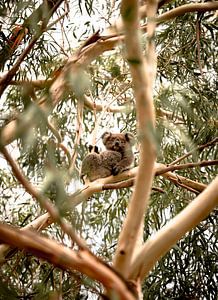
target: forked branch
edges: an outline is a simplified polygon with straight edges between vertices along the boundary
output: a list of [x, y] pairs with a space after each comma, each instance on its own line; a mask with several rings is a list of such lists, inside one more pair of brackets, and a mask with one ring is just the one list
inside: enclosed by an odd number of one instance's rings
[[179, 240], [189, 231], [202, 221], [218, 204], [218, 175], [207, 188], [199, 195], [181, 212], [166, 225], [161, 229], [152, 237], [145, 243], [143, 247], [140, 251], [135, 259], [131, 268], [130, 267], [129, 279], [134, 279], [139, 277], [142, 281], [148, 274], [158, 260]]

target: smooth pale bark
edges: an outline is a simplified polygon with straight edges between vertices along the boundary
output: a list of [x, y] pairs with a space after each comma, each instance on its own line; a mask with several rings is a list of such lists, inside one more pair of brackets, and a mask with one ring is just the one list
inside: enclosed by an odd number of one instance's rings
[[117, 271], [121, 273], [124, 277], [127, 276], [131, 262], [138, 248], [138, 243], [142, 242], [143, 225], [144, 215], [147, 207], [153, 179], [155, 159], [156, 158], [154, 130], [155, 116], [153, 101], [153, 86], [156, 70], [156, 59], [154, 47], [154, 42], [152, 38], [154, 34], [155, 24], [151, 19], [155, 16], [157, 5], [156, 1], [147, 2], [147, 14], [149, 21], [147, 31], [148, 36], [147, 45], [146, 58], [144, 58], [141, 43], [139, 30], [139, 10], [138, 1], [122, 0], [121, 11], [125, 32], [126, 55], [128, 60], [133, 83], [133, 87], [136, 103], [136, 110], [138, 133], [140, 144], [140, 154], [138, 171], [136, 177], [134, 191], [128, 207], [128, 211], [121, 233], [119, 237], [118, 244], [113, 263]]
[[118, 299], [127, 300], [135, 300], [135, 298], [124, 279], [117, 274], [110, 266], [86, 250], [75, 251], [65, 246], [61, 245], [55, 241], [41, 236], [35, 232], [28, 231], [24, 232], [5, 224], [0, 224], [0, 236], [1, 242], [5, 242], [15, 247], [25, 251], [45, 260], [62, 269], [67, 270], [77, 270], [93, 279], [102, 283], [109, 293], [112, 292]]
[[129, 279], [135, 279], [139, 277], [142, 281], [145, 278], [154, 266], [157, 261], [168, 251], [171, 249], [174, 244], [178, 241], [189, 231], [202, 221], [218, 204], [218, 175], [203, 192], [198, 196], [184, 209], [166, 225], [161, 229], [152, 237], [147, 241], [139, 252], [132, 265], [130, 269], [129, 275]]

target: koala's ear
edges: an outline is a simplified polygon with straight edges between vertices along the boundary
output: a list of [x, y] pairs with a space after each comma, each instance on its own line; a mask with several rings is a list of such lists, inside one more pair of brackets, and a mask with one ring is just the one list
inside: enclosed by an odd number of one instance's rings
[[105, 144], [107, 140], [111, 135], [111, 133], [110, 132], [107, 132], [103, 133], [103, 135], [101, 137], [103, 141], [103, 144]]
[[91, 152], [98, 153], [99, 155], [99, 151], [97, 146], [95, 145], [96, 146], [90, 145], [88, 146], [89, 152], [89, 153], [93, 153]]
[[127, 142], [128, 142], [132, 145], [134, 145], [135, 141], [135, 138], [133, 134], [128, 132], [126, 134], [125, 132], [125, 137]]

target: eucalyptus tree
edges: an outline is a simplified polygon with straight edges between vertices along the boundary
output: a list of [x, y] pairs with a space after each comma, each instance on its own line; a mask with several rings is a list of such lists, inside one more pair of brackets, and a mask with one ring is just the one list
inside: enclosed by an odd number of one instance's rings
[[[111, 299], [217, 299], [217, 212], [214, 208], [218, 201], [217, 168], [217, 65], [217, 3], [212, 1], [202, 3], [187, 1], [139, 1], [94, 1], [3, 1], [0, 5], [1, 26], [0, 45], [0, 66], [2, 72], [0, 78], [0, 135], [1, 165], [0, 189], [1, 193], [0, 256], [1, 267], [0, 299], [96, 299], [100, 296]], [[90, 145], [103, 149], [101, 137], [105, 131], [134, 133], [137, 141], [134, 147], [135, 166], [121, 174], [85, 184], [80, 180], [80, 167]]]

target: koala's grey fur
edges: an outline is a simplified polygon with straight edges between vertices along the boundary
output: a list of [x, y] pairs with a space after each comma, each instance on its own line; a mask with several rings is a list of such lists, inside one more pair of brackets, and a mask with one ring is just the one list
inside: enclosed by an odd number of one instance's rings
[[127, 169], [132, 163], [134, 159], [133, 150], [132, 152], [132, 147], [135, 141], [133, 134], [129, 133], [118, 133], [114, 134], [109, 132], [105, 132], [102, 136], [103, 143], [107, 149], [100, 153], [91, 153], [87, 155], [84, 159], [82, 163], [81, 174], [82, 179], [85, 175], [89, 181], [93, 181], [99, 178], [103, 178], [107, 177], [111, 175], [116, 175], [122, 172]]

